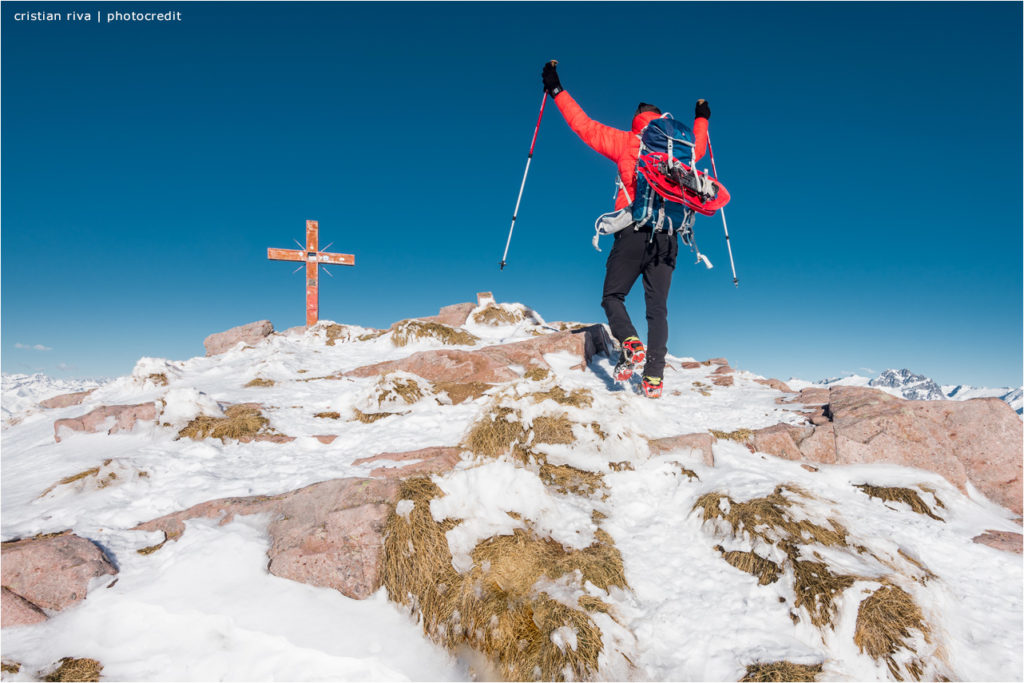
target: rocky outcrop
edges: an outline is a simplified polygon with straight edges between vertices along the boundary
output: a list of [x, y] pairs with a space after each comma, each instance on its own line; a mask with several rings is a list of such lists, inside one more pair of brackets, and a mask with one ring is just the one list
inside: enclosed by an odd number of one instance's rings
[[[889, 463], [928, 470], [939, 474], [966, 494], [968, 481], [992, 500], [1019, 514], [1022, 510], [1021, 463], [1022, 422], [1014, 411], [999, 399], [974, 399], [966, 401], [907, 401], [875, 389], [839, 386], [827, 390], [827, 403], [809, 415], [810, 426], [779, 425], [754, 432], [750, 442], [755, 449], [789, 459], [831, 464]], [[809, 404], [826, 389], [804, 390], [794, 402]]]
[[553, 333], [514, 343], [489, 346], [470, 351], [454, 349], [446, 349], [418, 352], [399, 360], [383, 362], [349, 371], [344, 375], [355, 377], [369, 377], [400, 371], [412, 373], [430, 381], [499, 383], [518, 379], [520, 375], [509, 366], [518, 366], [526, 369], [537, 366], [549, 368], [543, 354], [565, 351], [578, 355], [583, 361], [586, 356], [586, 329]]
[[714, 467], [713, 445], [717, 440], [714, 435], [707, 433], [693, 433], [650, 440], [649, 447], [653, 456], [676, 451], [689, 450], [691, 454], [697, 457], [708, 467]]
[[374, 477], [382, 477], [390, 479], [402, 479], [414, 476], [442, 473], [452, 469], [459, 461], [463, 449], [455, 447], [430, 447], [412, 451], [397, 453], [391, 453], [387, 452], [368, 457], [355, 460], [352, 465], [359, 465], [382, 461], [393, 462], [404, 462], [413, 461], [403, 466], [381, 466], [371, 471], [370, 475]]
[[112, 434], [122, 431], [132, 431], [137, 421], [152, 421], [156, 419], [156, 404], [151, 402], [141, 404], [102, 406], [84, 415], [74, 418], [59, 419], [54, 422], [54, 435], [57, 442], [61, 442], [61, 430], [81, 431], [90, 433], [94, 433], [105, 430], [107, 434]]
[[43, 610], [60, 611], [85, 599], [91, 582], [98, 577], [117, 574], [117, 569], [102, 550], [93, 542], [69, 532], [5, 542], [0, 546], [2, 583], [4, 589], [3, 604], [3, 626], [36, 623], [46, 616]]
[[196, 518], [215, 518], [226, 524], [237, 515], [268, 513], [271, 517], [268, 530], [272, 543], [268, 552], [270, 572], [274, 575], [317, 586], [334, 588], [348, 597], [360, 599], [367, 597], [379, 586], [379, 561], [382, 550], [384, 525], [398, 498], [398, 484], [395, 480], [359, 478], [326, 481], [280, 495], [222, 499], [207, 502], [139, 525], [138, 530], [163, 531], [168, 539], [175, 539], [185, 532], [185, 521]]
[[785, 383], [780, 380], [774, 378], [760, 379], [754, 379], [755, 382], [779, 391], [786, 393], [793, 393], [792, 389]]
[[239, 343], [254, 345], [269, 336], [274, 332], [273, 326], [269, 320], [261, 320], [232, 328], [226, 331], [209, 335], [204, 341], [204, 346], [206, 350], [206, 356], [213, 356], [226, 352]]
[[442, 307], [437, 315], [427, 317], [417, 318], [425, 322], [434, 322], [455, 328], [465, 325], [468, 320], [470, 314], [477, 306], [472, 303], [461, 303]]
[[47, 409], [54, 409], [68, 407], [81, 404], [87, 397], [95, 391], [94, 389], [55, 396], [44, 400], [40, 402], [40, 406]]
[[988, 530], [984, 533], [972, 539], [974, 543], [984, 544], [1001, 551], [1014, 553], [1020, 555], [1024, 549], [1024, 537], [1022, 534], [1013, 532]]

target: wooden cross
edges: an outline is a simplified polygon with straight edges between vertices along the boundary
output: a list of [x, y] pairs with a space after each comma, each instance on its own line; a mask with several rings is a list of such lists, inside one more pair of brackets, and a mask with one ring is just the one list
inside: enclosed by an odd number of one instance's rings
[[318, 221], [312, 220], [306, 220], [306, 250], [272, 248], [268, 248], [268, 259], [275, 260], [298, 261], [304, 261], [306, 265], [306, 326], [310, 327], [318, 322], [318, 276], [320, 264], [345, 265], [354, 266], [354, 255], [348, 254], [332, 253], [320, 251], [318, 247]]

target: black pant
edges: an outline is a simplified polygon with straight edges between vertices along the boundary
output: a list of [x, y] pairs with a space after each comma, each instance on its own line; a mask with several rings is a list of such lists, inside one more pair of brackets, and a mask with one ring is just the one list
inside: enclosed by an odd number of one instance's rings
[[615, 242], [607, 260], [602, 302], [613, 336], [620, 341], [637, 334], [625, 307], [624, 300], [638, 278], [643, 275], [648, 331], [647, 358], [643, 375], [663, 378], [668, 336], [667, 301], [678, 250], [678, 242], [675, 234], [655, 233], [641, 232], [628, 228], [614, 234]]

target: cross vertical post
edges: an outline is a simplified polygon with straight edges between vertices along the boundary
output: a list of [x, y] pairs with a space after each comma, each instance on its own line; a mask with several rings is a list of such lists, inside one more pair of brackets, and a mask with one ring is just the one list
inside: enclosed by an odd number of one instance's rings
[[318, 240], [318, 220], [306, 220], [306, 241], [305, 250], [268, 248], [268, 259], [275, 260], [300, 261], [305, 263], [306, 295], [306, 326], [310, 327], [318, 323], [318, 277], [320, 264], [343, 265], [355, 266], [354, 255], [319, 251]]

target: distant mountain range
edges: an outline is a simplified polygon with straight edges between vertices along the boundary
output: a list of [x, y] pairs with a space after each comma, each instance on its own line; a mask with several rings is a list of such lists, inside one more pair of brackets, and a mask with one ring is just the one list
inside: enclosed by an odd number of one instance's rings
[[910, 400], [966, 400], [976, 398], [998, 398], [1006, 402], [1019, 414], [1024, 414], [1024, 398], [1021, 387], [1005, 387], [995, 388], [975, 387], [968, 385], [940, 385], [930, 378], [913, 372], [907, 369], [887, 369], [874, 379], [855, 375], [821, 380], [815, 384], [822, 386], [844, 385], [849, 386], [867, 386], [880, 389], [896, 396]]

